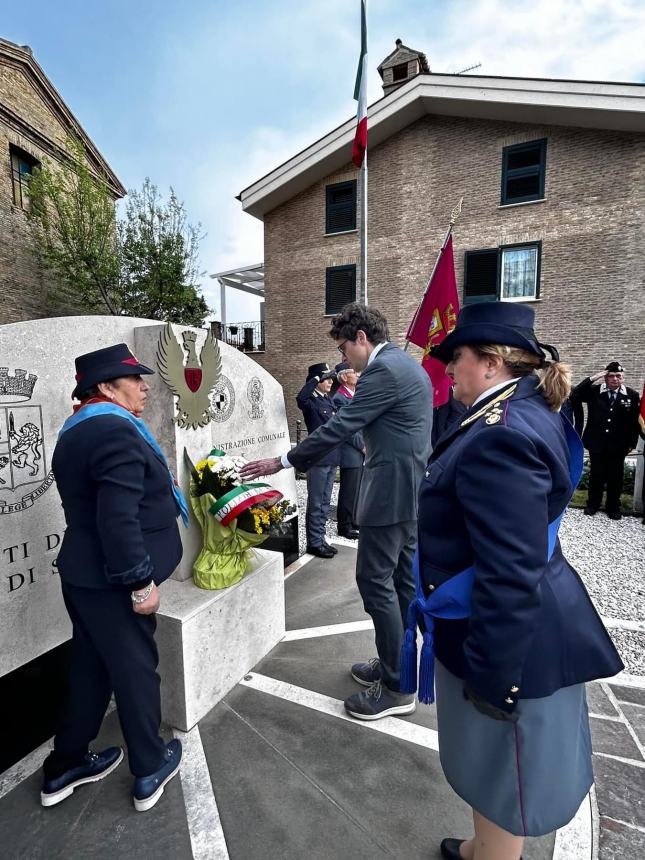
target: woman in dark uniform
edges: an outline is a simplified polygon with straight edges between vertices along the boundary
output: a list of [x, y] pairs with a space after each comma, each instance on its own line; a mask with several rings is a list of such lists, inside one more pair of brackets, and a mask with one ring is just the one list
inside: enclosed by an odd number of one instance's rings
[[[518, 304], [484, 303], [462, 309], [456, 328], [432, 354], [444, 362], [455, 385], [454, 394], [469, 410], [437, 443], [420, 490], [417, 600], [413, 605], [402, 660], [405, 688], [414, 687], [414, 621], [420, 621], [425, 632], [421, 662], [419, 699], [432, 702], [433, 666], [436, 670], [437, 712], [441, 763], [450, 785], [473, 809], [475, 836], [471, 840], [444, 839], [440, 849], [445, 860], [519, 860], [524, 836], [540, 836], [561, 827], [573, 817], [592, 784], [591, 748], [584, 682], [613, 675], [624, 667], [576, 572], [564, 558], [556, 532], [582, 468], [582, 447], [578, 436], [559, 411], [570, 390], [568, 367], [560, 363], [555, 348], [539, 345], [533, 330], [534, 311]], [[545, 359], [543, 350], [551, 352], [552, 362]]]
[[55, 738], [54, 749], [45, 761], [41, 804], [52, 807], [70, 795], [79, 785], [100, 780], [117, 767], [124, 755], [118, 746], [94, 754], [87, 748], [98, 733], [113, 692], [135, 782], [132, 797], [137, 811], [146, 811], [158, 801], [166, 784], [179, 770], [182, 743], [175, 739], [166, 744], [160, 736], [160, 680], [156, 670], [158, 659], [154, 636], [159, 599], [157, 585], [169, 577], [181, 559], [182, 547], [176, 520], [179, 513], [187, 523], [186, 504], [169, 471], [164, 455], [141, 418], [149, 389], [142, 376], [155, 372], [140, 364], [124, 343], [83, 355], [76, 359], [76, 387], [72, 396], [81, 401], [60, 432], [52, 463], [67, 525], [58, 560], [63, 596], [73, 629], [68, 701], [65, 717]]

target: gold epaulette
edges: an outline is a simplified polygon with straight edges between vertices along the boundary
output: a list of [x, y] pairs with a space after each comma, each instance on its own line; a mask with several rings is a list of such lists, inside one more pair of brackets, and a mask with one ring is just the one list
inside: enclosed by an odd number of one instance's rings
[[475, 413], [462, 421], [460, 426], [464, 427], [485, 415], [487, 424], [492, 425], [498, 423], [501, 419], [503, 410], [499, 404], [512, 396], [517, 387], [517, 382], [509, 388], [501, 392], [488, 403]]

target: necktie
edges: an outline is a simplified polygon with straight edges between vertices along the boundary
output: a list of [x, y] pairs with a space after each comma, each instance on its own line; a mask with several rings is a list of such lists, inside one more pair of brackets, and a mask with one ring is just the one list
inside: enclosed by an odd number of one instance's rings
[[616, 396], [616, 392], [615, 391], [611, 391], [610, 394], [610, 401], [611, 405], [613, 405], [615, 401]]

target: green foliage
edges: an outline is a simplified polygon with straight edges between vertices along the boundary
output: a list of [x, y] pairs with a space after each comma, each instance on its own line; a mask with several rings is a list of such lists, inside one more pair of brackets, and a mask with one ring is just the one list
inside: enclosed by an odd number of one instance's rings
[[62, 304], [72, 301], [92, 311], [106, 311], [111, 314], [119, 313], [117, 290], [119, 279], [119, 268], [114, 217], [114, 205], [106, 183], [90, 171], [83, 146], [78, 138], [71, 136], [67, 142], [71, 160], [64, 166], [53, 166], [47, 162], [32, 176], [29, 187], [30, 207], [30, 223], [37, 253], [43, 266], [54, 275], [56, 285], [52, 290], [51, 298]]
[[146, 178], [141, 191], [131, 191], [125, 203], [124, 217], [115, 220], [114, 203], [107, 184], [90, 170], [82, 143], [74, 136], [67, 142], [71, 160], [63, 166], [46, 163], [35, 173], [30, 182], [30, 222], [36, 250], [43, 265], [55, 278], [50, 297], [57, 303], [81, 306], [93, 312], [142, 317], [200, 326], [209, 310], [199, 288], [198, 255], [201, 227], [188, 224], [184, 206], [171, 188], [168, 202], [163, 201], [156, 187]]
[[121, 276], [120, 291], [122, 309], [129, 315], [200, 326], [209, 310], [197, 284], [200, 273], [198, 269], [199, 227], [188, 224], [184, 207], [171, 188], [169, 202], [163, 203], [156, 186], [146, 179], [141, 190], [130, 192], [125, 204], [125, 217], [117, 226]]

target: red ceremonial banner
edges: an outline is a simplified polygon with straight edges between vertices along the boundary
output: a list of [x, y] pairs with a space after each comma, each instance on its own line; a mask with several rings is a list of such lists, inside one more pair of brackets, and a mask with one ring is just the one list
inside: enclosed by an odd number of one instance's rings
[[448, 401], [451, 381], [445, 372], [446, 366], [429, 354], [432, 347], [441, 343], [450, 332], [454, 329], [459, 311], [459, 305], [454, 266], [452, 234], [440, 252], [440, 257], [416, 317], [410, 325], [406, 339], [424, 349], [422, 365], [430, 377], [433, 385], [433, 406], [440, 406]]

